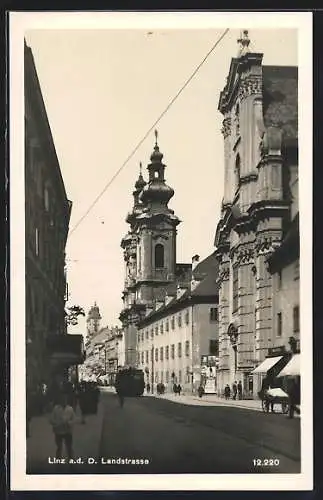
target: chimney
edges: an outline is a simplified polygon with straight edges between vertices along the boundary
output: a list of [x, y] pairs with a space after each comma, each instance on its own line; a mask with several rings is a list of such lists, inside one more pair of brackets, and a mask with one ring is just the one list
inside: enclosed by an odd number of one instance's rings
[[164, 301], [156, 301], [155, 305], [155, 309], [156, 311], [160, 309], [164, 304]]
[[177, 300], [181, 298], [185, 292], [186, 292], [187, 288], [180, 284], [178, 284], [177, 287], [176, 296]]
[[198, 264], [200, 259], [200, 256], [196, 254], [196, 256], [195, 254], [192, 258], [192, 270], [193, 272], [195, 268]]
[[146, 312], [145, 316], [147, 317], [154, 309], [154, 308], [151, 304], [147, 304], [145, 314]]
[[165, 297], [165, 305], [167, 305], [174, 299], [175, 295], [174, 293], [173, 295], [168, 293], [167, 293]]

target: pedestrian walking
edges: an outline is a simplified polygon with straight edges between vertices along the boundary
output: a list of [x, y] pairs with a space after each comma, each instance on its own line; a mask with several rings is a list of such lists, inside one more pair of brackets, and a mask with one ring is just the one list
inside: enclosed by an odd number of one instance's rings
[[78, 392], [78, 400], [81, 413], [81, 423], [84, 424], [86, 423], [85, 417], [89, 414], [89, 393], [87, 389], [85, 382], [81, 382]]
[[237, 386], [238, 395], [238, 399], [241, 400], [242, 400], [242, 395], [243, 389], [241, 380], [240, 380]]
[[204, 394], [204, 388], [201, 384], [198, 388], [198, 394], [201, 399]]
[[289, 413], [288, 417], [292, 419], [296, 410], [296, 405], [299, 401], [299, 392], [298, 387], [295, 381], [293, 380], [292, 380], [290, 385], [289, 394]]
[[233, 396], [233, 400], [236, 400], [237, 394], [237, 382], [236, 380], [233, 384], [232, 388]]
[[56, 401], [52, 412], [50, 416], [50, 422], [52, 426], [55, 438], [56, 448], [56, 458], [62, 458], [63, 445], [64, 445], [69, 459], [73, 458], [73, 425], [75, 422], [75, 414], [73, 408], [68, 403], [68, 394], [62, 394]]
[[227, 401], [230, 397], [231, 390], [229, 384], [226, 384], [224, 391], [225, 398]]
[[182, 389], [181, 385], [179, 383], [177, 386], [177, 392], [179, 396], [180, 396]]
[[125, 399], [126, 389], [126, 375], [123, 374], [123, 375], [118, 374], [115, 385], [116, 390], [119, 401], [119, 404], [121, 408], [123, 408]]

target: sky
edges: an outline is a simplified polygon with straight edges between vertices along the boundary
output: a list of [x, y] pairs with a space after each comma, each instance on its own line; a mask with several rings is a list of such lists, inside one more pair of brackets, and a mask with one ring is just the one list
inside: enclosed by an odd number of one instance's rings
[[[69, 236], [66, 249], [69, 290], [69, 304], [81, 305], [87, 312], [95, 300], [100, 308], [103, 326], [117, 324], [122, 305], [121, 297], [124, 281], [124, 262], [120, 241], [129, 229], [124, 218], [133, 205], [132, 191], [139, 172], [139, 162], [143, 162], [143, 174], [147, 178], [146, 170], [155, 140], [153, 130], [82, 223], [73, 232], [73, 228], [170, 101], [202, 60], [224, 30], [218, 29], [173, 30], [159, 29], [148, 35], [148, 30], [76, 30], [32, 30], [25, 33], [26, 41], [32, 50], [68, 198], [73, 202]], [[224, 183], [223, 137], [221, 133], [222, 116], [217, 109], [220, 92], [224, 86], [231, 59], [237, 55], [239, 30], [231, 29], [157, 126], [159, 147], [164, 156], [166, 182], [176, 191], [169, 204], [182, 222], [178, 227], [177, 246], [177, 262], [191, 262], [192, 255], [199, 254], [202, 259], [212, 252], [216, 226], [219, 219]], [[297, 31], [292, 29], [254, 29], [249, 32], [252, 50], [264, 53], [263, 61], [264, 65], [297, 65]], [[69, 333], [85, 333], [85, 322], [83, 318]]]

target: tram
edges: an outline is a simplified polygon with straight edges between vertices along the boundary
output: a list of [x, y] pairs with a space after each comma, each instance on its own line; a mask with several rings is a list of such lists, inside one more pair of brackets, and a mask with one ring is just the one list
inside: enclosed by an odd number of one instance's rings
[[124, 396], [129, 397], [133, 397], [142, 396], [144, 392], [145, 385], [144, 378], [144, 373], [142, 370], [132, 367], [125, 368], [121, 368], [116, 375], [115, 384], [116, 391], [118, 388], [122, 388], [122, 392]]

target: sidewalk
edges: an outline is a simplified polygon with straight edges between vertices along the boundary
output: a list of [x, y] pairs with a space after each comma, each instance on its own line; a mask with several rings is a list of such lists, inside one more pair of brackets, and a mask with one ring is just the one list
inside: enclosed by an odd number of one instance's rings
[[227, 406], [252, 410], [258, 411], [262, 411], [261, 402], [260, 400], [226, 400], [216, 395], [210, 394], [205, 394], [201, 399], [197, 395], [191, 394], [182, 394], [179, 396], [172, 393], [166, 393], [160, 396], [156, 394], [145, 394], [145, 396], [158, 398], [162, 398], [181, 404], [191, 405], [198, 406]]
[[[53, 431], [49, 421], [49, 413], [41, 416], [33, 417], [30, 423], [30, 436], [27, 440], [27, 473], [37, 474], [38, 473], [50, 472], [56, 465], [49, 465], [49, 457], [55, 457], [56, 448]], [[76, 412], [77, 418], [74, 426], [73, 439], [73, 443], [74, 457], [95, 457], [98, 455], [101, 437], [104, 409], [101, 401], [98, 407], [98, 413], [95, 415], [87, 415], [85, 424], [82, 425], [79, 407]]]
[[[197, 395], [191, 394], [183, 394], [179, 396], [172, 393], [167, 393], [160, 396], [156, 394], [145, 394], [145, 396], [158, 398], [162, 398], [181, 404], [199, 406], [211, 406], [215, 407], [220, 406], [232, 407], [236, 408], [245, 409], [262, 412], [262, 405], [260, 399], [252, 400], [232, 400], [234, 399], [225, 400], [225, 399], [213, 394], [205, 394], [201, 399]], [[294, 418], [300, 418], [300, 415], [295, 413]]]

